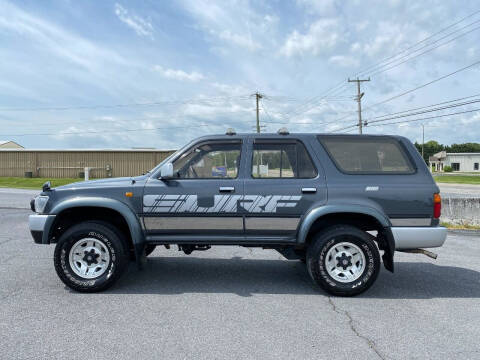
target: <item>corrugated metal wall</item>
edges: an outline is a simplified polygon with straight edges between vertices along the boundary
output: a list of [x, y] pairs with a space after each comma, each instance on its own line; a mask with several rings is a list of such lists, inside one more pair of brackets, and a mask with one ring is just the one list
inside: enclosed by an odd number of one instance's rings
[[90, 172], [90, 178], [98, 178], [128, 176], [134, 176], [139, 175], [151, 169], [173, 152], [171, 151], [152, 150], [98, 151], [93, 150], [87, 151], [67, 151], [17, 150], [0, 150], [0, 176], [9, 177], [23, 177], [26, 172], [32, 172], [34, 177], [66, 178], [77, 178], [86, 166], [92, 168]]

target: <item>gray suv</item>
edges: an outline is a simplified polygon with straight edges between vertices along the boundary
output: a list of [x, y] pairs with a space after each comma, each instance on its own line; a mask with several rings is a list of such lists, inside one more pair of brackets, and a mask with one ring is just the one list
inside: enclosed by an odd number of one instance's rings
[[441, 205], [439, 190], [422, 158], [408, 139], [398, 136], [291, 134], [284, 130], [276, 134], [236, 134], [231, 130], [227, 134], [199, 138], [173, 154], [148, 173], [142, 176], [81, 182], [52, 189], [47, 182], [41, 194], [32, 200], [31, 208], [36, 214], [29, 217], [30, 231], [37, 244], [55, 244], [54, 265], [58, 276], [69, 288], [84, 292], [102, 291], [112, 285], [122, 274], [131, 259], [141, 268], [147, 256], [158, 246], [176, 245], [187, 254], [216, 245], [233, 245], [278, 250], [286, 259], [304, 262], [313, 281], [330, 294], [349, 297], [363, 292], [374, 283], [380, 270], [381, 257], [386, 270], [394, 271], [394, 251], [409, 251], [442, 246], [446, 238], [446, 229], [439, 226]]

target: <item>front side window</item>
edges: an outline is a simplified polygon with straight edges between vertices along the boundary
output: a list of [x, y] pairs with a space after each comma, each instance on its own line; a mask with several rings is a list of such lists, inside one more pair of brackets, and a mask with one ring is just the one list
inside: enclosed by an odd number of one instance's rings
[[409, 174], [415, 172], [415, 170], [405, 151], [396, 139], [389, 137], [371, 137], [365, 136], [361, 137], [349, 136], [320, 136], [319, 139], [338, 168], [345, 173], [354, 174]]
[[303, 144], [298, 142], [286, 143], [255, 143], [253, 148], [252, 171], [252, 177], [257, 178], [312, 178], [316, 177], [317, 173], [312, 161]]
[[184, 179], [235, 178], [238, 176], [238, 171], [240, 163], [241, 145], [240, 141], [231, 143], [212, 143], [202, 144], [191, 149], [181, 156], [173, 163], [174, 173], [177, 178]]

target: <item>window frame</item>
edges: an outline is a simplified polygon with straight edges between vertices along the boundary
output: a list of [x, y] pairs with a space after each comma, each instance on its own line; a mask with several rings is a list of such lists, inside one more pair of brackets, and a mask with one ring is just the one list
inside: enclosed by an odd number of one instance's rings
[[[338, 171], [347, 175], [383, 175], [387, 176], [394, 175], [413, 175], [417, 173], [418, 169], [416, 163], [408, 150], [402, 142], [395, 138], [390, 136], [374, 136], [364, 135], [360, 136], [352, 135], [336, 135], [332, 136], [326, 135], [317, 135], [317, 139]], [[341, 167], [324, 142], [324, 139], [330, 139], [328, 138], [345, 139], [358, 139], [367, 141], [373, 139], [386, 140], [396, 145], [412, 170], [407, 172], [405, 171], [394, 171], [390, 172], [376, 171], [347, 171]]]
[[[460, 162], [451, 162], [451, 165], [452, 171], [460, 171]], [[455, 167], [456, 169], [453, 168]], [[457, 166], [458, 164], [458, 168]]]
[[173, 177], [171, 180], [179, 181], [184, 180], [190, 181], [193, 180], [218, 180], [222, 181], [239, 179], [241, 171], [241, 165], [243, 153], [243, 139], [226, 139], [224, 140], [220, 139], [217, 140], [205, 140], [194, 144], [186, 149], [174, 159], [173, 158], [171, 162], [173, 166], [174, 162], [179, 160], [188, 154], [196, 148], [209, 144], [214, 144], [218, 145], [225, 144], [238, 144], [240, 147], [240, 153], [239, 160], [236, 177], [225, 177], [227, 178], [220, 177], [198, 178], [189, 178]]
[[[248, 170], [251, 179], [258, 180], [309, 180], [318, 178], [319, 174], [318, 169], [307, 147], [304, 142], [299, 139], [295, 139], [273, 138], [270, 139], [266, 138], [254, 138], [254, 139], [251, 145], [251, 159], [250, 166]], [[255, 145], [257, 144], [280, 145], [295, 144], [297, 147], [299, 143], [304, 147], [306, 154], [312, 165], [315, 172], [315, 176], [311, 177], [254, 177], [252, 169], [254, 165]], [[298, 160], [297, 162], [297, 171], [298, 169]]]

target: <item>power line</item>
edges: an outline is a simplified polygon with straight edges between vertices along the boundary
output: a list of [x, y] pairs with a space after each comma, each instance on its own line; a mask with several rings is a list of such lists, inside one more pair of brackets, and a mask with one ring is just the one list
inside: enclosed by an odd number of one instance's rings
[[358, 72], [355, 76], [360, 74], [368, 70], [377, 66], [377, 65], [389, 60], [403, 53], [404, 53], [420, 44], [425, 42], [439, 34], [451, 28], [467, 19], [472, 17], [477, 14], [480, 13], [480, 10], [478, 10], [474, 12], [461, 19], [454, 23], [444, 28], [433, 34], [410, 46], [396, 54], [386, 58], [366, 68], [359, 73]]
[[[409, 56], [416, 52], [435, 44], [444, 39], [468, 27], [480, 22], [480, 19], [473, 22], [453, 31], [442, 37], [432, 42], [428, 43], [417, 49], [412, 51], [406, 51], [415, 47], [425, 41], [421, 41], [410, 47], [392, 56], [377, 63], [373, 66], [371, 66], [364, 70], [359, 72], [358, 75], [361, 75], [365, 73], [370, 74], [371, 77], [379, 69]], [[420, 54], [418, 56], [444, 45], [469, 33], [478, 29], [478, 27], [465, 32], [450, 40]], [[407, 54], [400, 57], [397, 56], [407, 52]], [[433, 38], [433, 35], [427, 38], [428, 39]], [[442, 32], [448, 28], [447, 26]], [[441, 32], [437, 32], [436, 35], [437, 35]], [[374, 70], [374, 73], [370, 72]]]
[[473, 67], [476, 65], [480, 64], [480, 60], [479, 60], [467, 66], [450, 73], [440, 77], [421, 85], [414, 88], [381, 101], [372, 105], [368, 106], [365, 110], [370, 109], [373, 107], [380, 105], [400, 97], [408, 94], [425, 87], [439, 81], [458, 73]]
[[200, 124], [198, 125], [189, 126], [169, 127], [143, 128], [131, 129], [117, 130], [113, 130], [105, 131], [107, 130], [97, 131], [89, 131], [69, 132], [65, 132], [45, 133], [35, 133], [13, 134], [2, 134], [1, 136], [15, 137], [24, 136], [43, 136], [66, 135], [76, 135], [85, 134], [108, 133], [119, 133], [128, 132], [149, 131], [153, 131], [165, 129], [179, 129], [192, 128], [214, 126], [225, 126], [220, 124]]
[[[369, 121], [368, 119], [364, 121], [364, 126], [372, 126], [383, 125], [379, 123], [391, 120], [413, 116], [431, 112], [440, 111], [456, 107], [463, 106], [471, 104], [480, 102], [480, 99], [464, 102], [456, 104], [451, 104], [446, 106], [410, 113], [405, 114], [392, 117]], [[413, 119], [412, 121], [416, 121], [420, 120], [446, 116], [450, 115], [466, 113], [471, 112], [476, 110], [468, 111], [442, 115], [438, 115], [426, 118], [417, 119]], [[458, 100], [453, 100], [414, 109], [411, 110], [423, 109], [437, 105], [443, 104], [450, 103]], [[333, 130], [333, 132], [336, 132], [351, 128], [354, 128], [358, 126], [358, 124], [354, 124], [342, 128]], [[407, 122], [411, 120], [409, 120], [402, 121], [389, 123], [386, 124], [393, 124]], [[391, 115], [403, 113], [412, 111], [407, 110], [400, 112], [391, 114]], [[468, 97], [460, 98], [459, 100], [470, 98], [475, 96], [470, 96]], [[387, 116], [389, 114], [377, 117], [378, 118]]]
[[427, 117], [415, 119], [399, 121], [395, 122], [385, 123], [380, 123], [372, 125], [370, 126], [379, 126], [397, 124], [414, 122], [418, 121], [425, 120], [440, 118], [444, 117], [457, 115], [475, 112], [480, 111], [480, 107], [476, 109], [453, 113], [440, 115]]
[[[382, 72], [387, 71], [406, 62], [433, 50], [473, 31], [478, 29], [478, 27], [462, 34], [448, 41], [408, 59], [400, 63], [385, 69], [379, 70], [382, 67], [406, 57], [396, 58], [401, 54], [405, 53], [423, 43], [429, 40], [469, 18], [479, 13], [480, 13], [480, 9], [463, 18], [414, 44], [394, 55], [386, 58], [374, 64], [355, 74], [354, 76], [360, 76], [368, 71], [372, 71], [376, 68], [378, 70], [369, 76], [378, 74]], [[480, 21], [478, 20], [452, 32], [445, 36], [414, 51], [413, 51], [406, 55], [407, 57], [416, 52], [424, 48], [432, 45], [439, 41]], [[340, 90], [345, 87], [341, 82], [327, 91], [330, 91], [340, 86], [336, 91]], [[304, 105], [316, 101], [316, 99], [320, 100], [322, 99], [320, 95], [320, 99], [318, 97], [314, 97], [307, 101]], [[313, 106], [308, 107], [301, 112], [307, 111], [315, 105], [314, 103]], [[384, 64], [387, 61], [392, 59], [396, 59], [391, 62]], [[296, 113], [298, 114], [300, 110], [298, 107]], [[285, 114], [286, 116], [292, 112], [289, 112]], [[341, 119], [347, 118], [345, 117]]]
[[[477, 10], [454, 23], [419, 41], [396, 54], [386, 58], [374, 64], [355, 74], [354, 77], [359, 76], [367, 71], [372, 70], [378, 67], [385, 62], [389, 60], [393, 59], [406, 52], [431, 39], [449, 29], [459, 24], [469, 18], [479, 13], [480, 13], [480, 10]], [[318, 100], [321, 100], [325, 93], [315, 97], [313, 97], [309, 100], [292, 111], [285, 113], [285, 116], [290, 114], [293, 112], [298, 114], [301, 109], [301, 107], [312, 103]], [[343, 81], [328, 90], [327, 89], [327, 93], [339, 87], [336, 91], [340, 90], [346, 87]], [[471, 26], [475, 22], [460, 28], [446, 36], [449, 36], [456, 32], [457, 32], [466, 27]], [[307, 111], [312, 107], [316, 105], [314, 103], [313, 106], [308, 107], [301, 112]], [[427, 45], [428, 47], [434, 43], [431, 43]], [[437, 42], [441, 40], [441, 39], [435, 41]], [[413, 52], [419, 51], [418, 49]], [[416, 56], [422, 55], [421, 53]], [[462, 36], [467, 33], [460, 35]], [[391, 68], [384, 70], [386, 71]], [[430, 51], [434, 49], [428, 50]], [[400, 59], [394, 60], [396, 61]]]
[[178, 101], [173, 100], [139, 103], [114, 104], [110, 105], [96, 105], [74, 106], [65, 106], [43, 107], [34, 107], [12, 108], [0, 108], [0, 111], [53, 111], [76, 110], [89, 109], [112, 108], [120, 108], [127, 107], [144, 106], [167, 105], [190, 104], [206, 103], [214, 101], [223, 100], [235, 99], [240, 100], [247, 100], [249, 96], [245, 95], [238, 96], [218, 97], [199, 99], [193, 99]]
[[[370, 74], [370, 76], [374, 76], [376, 75], [392, 69], [418, 57], [434, 50], [440, 47], [450, 43], [455, 40], [476, 30], [480, 29], [480, 26], [471, 30], [449, 40], [436, 46], [407, 59], [384, 69], [379, 70], [374, 72]], [[405, 58], [406, 57], [402, 57], [400, 58], [395, 60], [391, 62], [381, 66], [381, 67], [385, 66], [389, 64]], [[407, 53], [407, 57], [411, 55], [412, 53], [408, 54]], [[434, 43], [426, 45], [429, 46], [433, 44]], [[421, 49], [423, 48], [421, 48], [415, 51], [415, 52]], [[476, 21], [480, 23], [480, 20]]]
[[371, 119], [367, 119], [364, 121], [369, 121], [375, 119], [381, 118], [383, 117], [395, 115], [413, 111], [431, 107], [445, 104], [463, 100], [471, 98], [480, 96], [480, 94], [475, 94], [477, 95], [473, 95], [456, 99], [430, 105], [420, 107], [402, 111], [393, 113], [386, 114], [370, 118]]
[[[457, 104], [453, 104], [428, 110], [419, 111], [408, 114], [403, 115], [399, 115], [392, 117], [377, 120], [369, 121], [368, 124], [369, 125], [373, 123], [383, 122], [386, 121], [401, 118], [408, 117], [416, 115], [420, 115], [426, 113], [444, 110], [452, 108], [471, 104], [480, 102], [480, 99], [476, 100], [474, 100]], [[365, 121], [364, 125], [367, 126], [367, 121]]]

